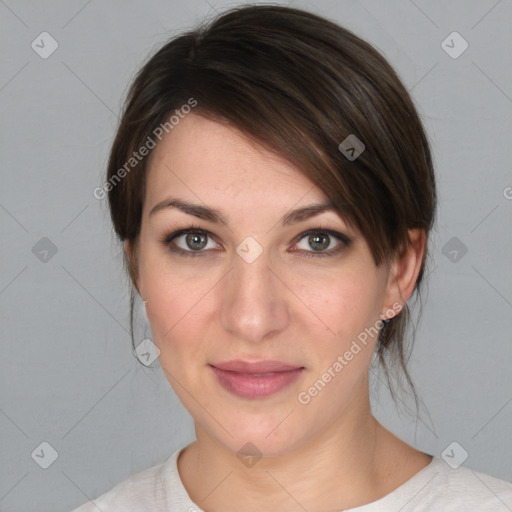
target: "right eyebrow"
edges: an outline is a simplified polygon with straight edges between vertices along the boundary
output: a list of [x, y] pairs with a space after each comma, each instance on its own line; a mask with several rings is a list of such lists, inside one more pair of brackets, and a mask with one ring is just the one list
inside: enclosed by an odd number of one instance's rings
[[[149, 213], [150, 216], [159, 211], [169, 208], [175, 208], [185, 213], [213, 223], [219, 223], [227, 226], [230, 220], [220, 211], [214, 208], [192, 203], [176, 198], [167, 198], [154, 206]], [[289, 212], [282, 218], [282, 225], [285, 226], [295, 224], [306, 220], [322, 213], [329, 211], [336, 211], [334, 204], [330, 201], [323, 203], [315, 203]]]
[[224, 225], [228, 225], [228, 220], [223, 213], [218, 210], [213, 208], [191, 203], [179, 199], [169, 198], [160, 202], [153, 207], [149, 213], [150, 216], [157, 212], [167, 208], [176, 208], [185, 213], [214, 223], [220, 223]]

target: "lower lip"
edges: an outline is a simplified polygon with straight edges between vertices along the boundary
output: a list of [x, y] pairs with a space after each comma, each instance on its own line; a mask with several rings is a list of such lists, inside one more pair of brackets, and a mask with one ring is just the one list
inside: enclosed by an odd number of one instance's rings
[[261, 376], [257, 376], [230, 371], [222, 370], [215, 367], [211, 366], [221, 385], [229, 392], [239, 397], [246, 398], [262, 398], [270, 396], [278, 392], [292, 384], [299, 376], [304, 368], [293, 370], [269, 373]]

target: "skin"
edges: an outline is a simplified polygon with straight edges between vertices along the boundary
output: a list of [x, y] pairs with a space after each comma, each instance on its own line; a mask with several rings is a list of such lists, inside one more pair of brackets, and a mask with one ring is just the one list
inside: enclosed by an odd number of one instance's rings
[[[374, 501], [394, 490], [428, 464], [431, 458], [408, 445], [381, 426], [371, 415], [368, 388], [368, 368], [378, 337], [369, 337], [366, 346], [306, 405], [298, 401], [299, 392], [308, 390], [365, 329], [375, 325], [382, 316], [391, 317], [413, 292], [425, 248], [425, 232], [410, 230], [411, 247], [403, 257], [376, 267], [365, 239], [333, 209], [285, 227], [280, 220], [291, 210], [327, 200], [327, 196], [289, 162], [256, 145], [232, 127], [190, 113], [156, 147], [149, 162], [140, 236], [135, 247], [126, 244], [126, 251], [137, 267], [133, 280], [142, 298], [147, 300], [146, 309], [163, 371], [176, 393], [195, 421], [196, 440], [182, 451], [177, 464], [181, 479], [192, 500], [207, 512], [238, 510], [323, 511], [347, 509]], [[291, 386], [269, 397], [253, 399], [236, 397], [221, 387], [209, 364], [234, 359], [255, 360], [272, 359], [306, 368]], [[200, 257], [174, 254], [162, 240], [171, 233], [192, 225], [212, 234]], [[225, 225], [201, 219], [174, 208], [164, 208], [150, 215], [153, 206], [171, 197], [218, 209], [230, 221]], [[315, 227], [343, 233], [353, 241], [347, 246], [332, 237], [326, 253], [343, 244], [337, 255], [318, 257], [303, 233]], [[264, 251], [250, 264], [237, 254], [236, 247], [250, 235]], [[236, 453], [250, 441], [264, 456], [252, 467], [245, 466]], [[184, 236], [173, 241], [182, 249], [192, 251]]]

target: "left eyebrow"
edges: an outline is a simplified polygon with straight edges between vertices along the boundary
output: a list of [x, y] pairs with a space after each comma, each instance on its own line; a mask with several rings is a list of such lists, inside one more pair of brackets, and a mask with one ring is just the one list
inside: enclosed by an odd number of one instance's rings
[[[228, 218], [219, 210], [203, 205], [191, 203], [181, 199], [173, 198], [169, 198], [160, 202], [153, 207], [149, 213], [150, 216], [159, 211], [168, 208], [175, 208], [185, 213], [213, 223], [219, 223], [225, 225], [229, 224]], [[309, 219], [315, 216], [328, 211], [338, 211], [332, 202], [326, 202], [324, 203], [315, 203], [307, 206], [293, 210], [285, 215], [282, 219], [282, 225], [287, 226], [295, 224]]]
[[301, 208], [293, 210], [284, 216], [282, 222], [283, 226], [291, 225], [300, 222], [307, 220], [315, 216], [328, 211], [336, 211], [335, 205], [331, 202], [324, 203], [318, 203], [314, 204]]

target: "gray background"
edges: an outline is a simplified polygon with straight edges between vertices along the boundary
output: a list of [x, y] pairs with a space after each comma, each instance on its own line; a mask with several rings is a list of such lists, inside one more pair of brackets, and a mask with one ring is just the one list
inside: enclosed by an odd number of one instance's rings
[[[192, 422], [157, 365], [147, 369], [134, 358], [128, 333], [128, 282], [123, 272], [120, 246], [113, 238], [105, 201], [96, 200], [91, 191], [100, 185], [127, 85], [144, 59], [172, 35], [235, 3], [211, 0], [125, 2], [86, 0], [36, 2], [0, 0], [1, 68], [0, 91], [2, 148], [0, 205], [1, 241], [0, 303], [2, 317], [0, 435], [0, 511], [67, 511], [103, 492], [131, 474], [159, 462], [194, 438]], [[438, 228], [433, 235], [429, 291], [410, 367], [424, 406], [421, 421], [410, 414], [411, 402], [402, 398], [398, 411], [382, 385], [375, 393], [373, 403], [376, 416], [395, 433], [421, 449], [438, 456], [454, 440], [470, 454], [463, 465], [512, 481], [512, 402], [511, 342], [512, 284], [510, 269], [512, 193], [511, 154], [512, 83], [511, 40], [512, 1], [508, 0], [456, 1], [296, 1], [290, 3], [332, 18], [376, 45], [397, 69], [418, 106], [431, 139], [438, 176], [440, 203]], [[440, 43], [455, 30], [470, 44], [457, 59], [447, 54]], [[58, 42], [57, 51], [43, 59], [30, 45], [45, 30]], [[49, 443], [59, 456], [46, 470], [39, 466], [53, 453], [43, 442]], [[452, 52], [461, 50], [461, 41], [447, 39]]]

